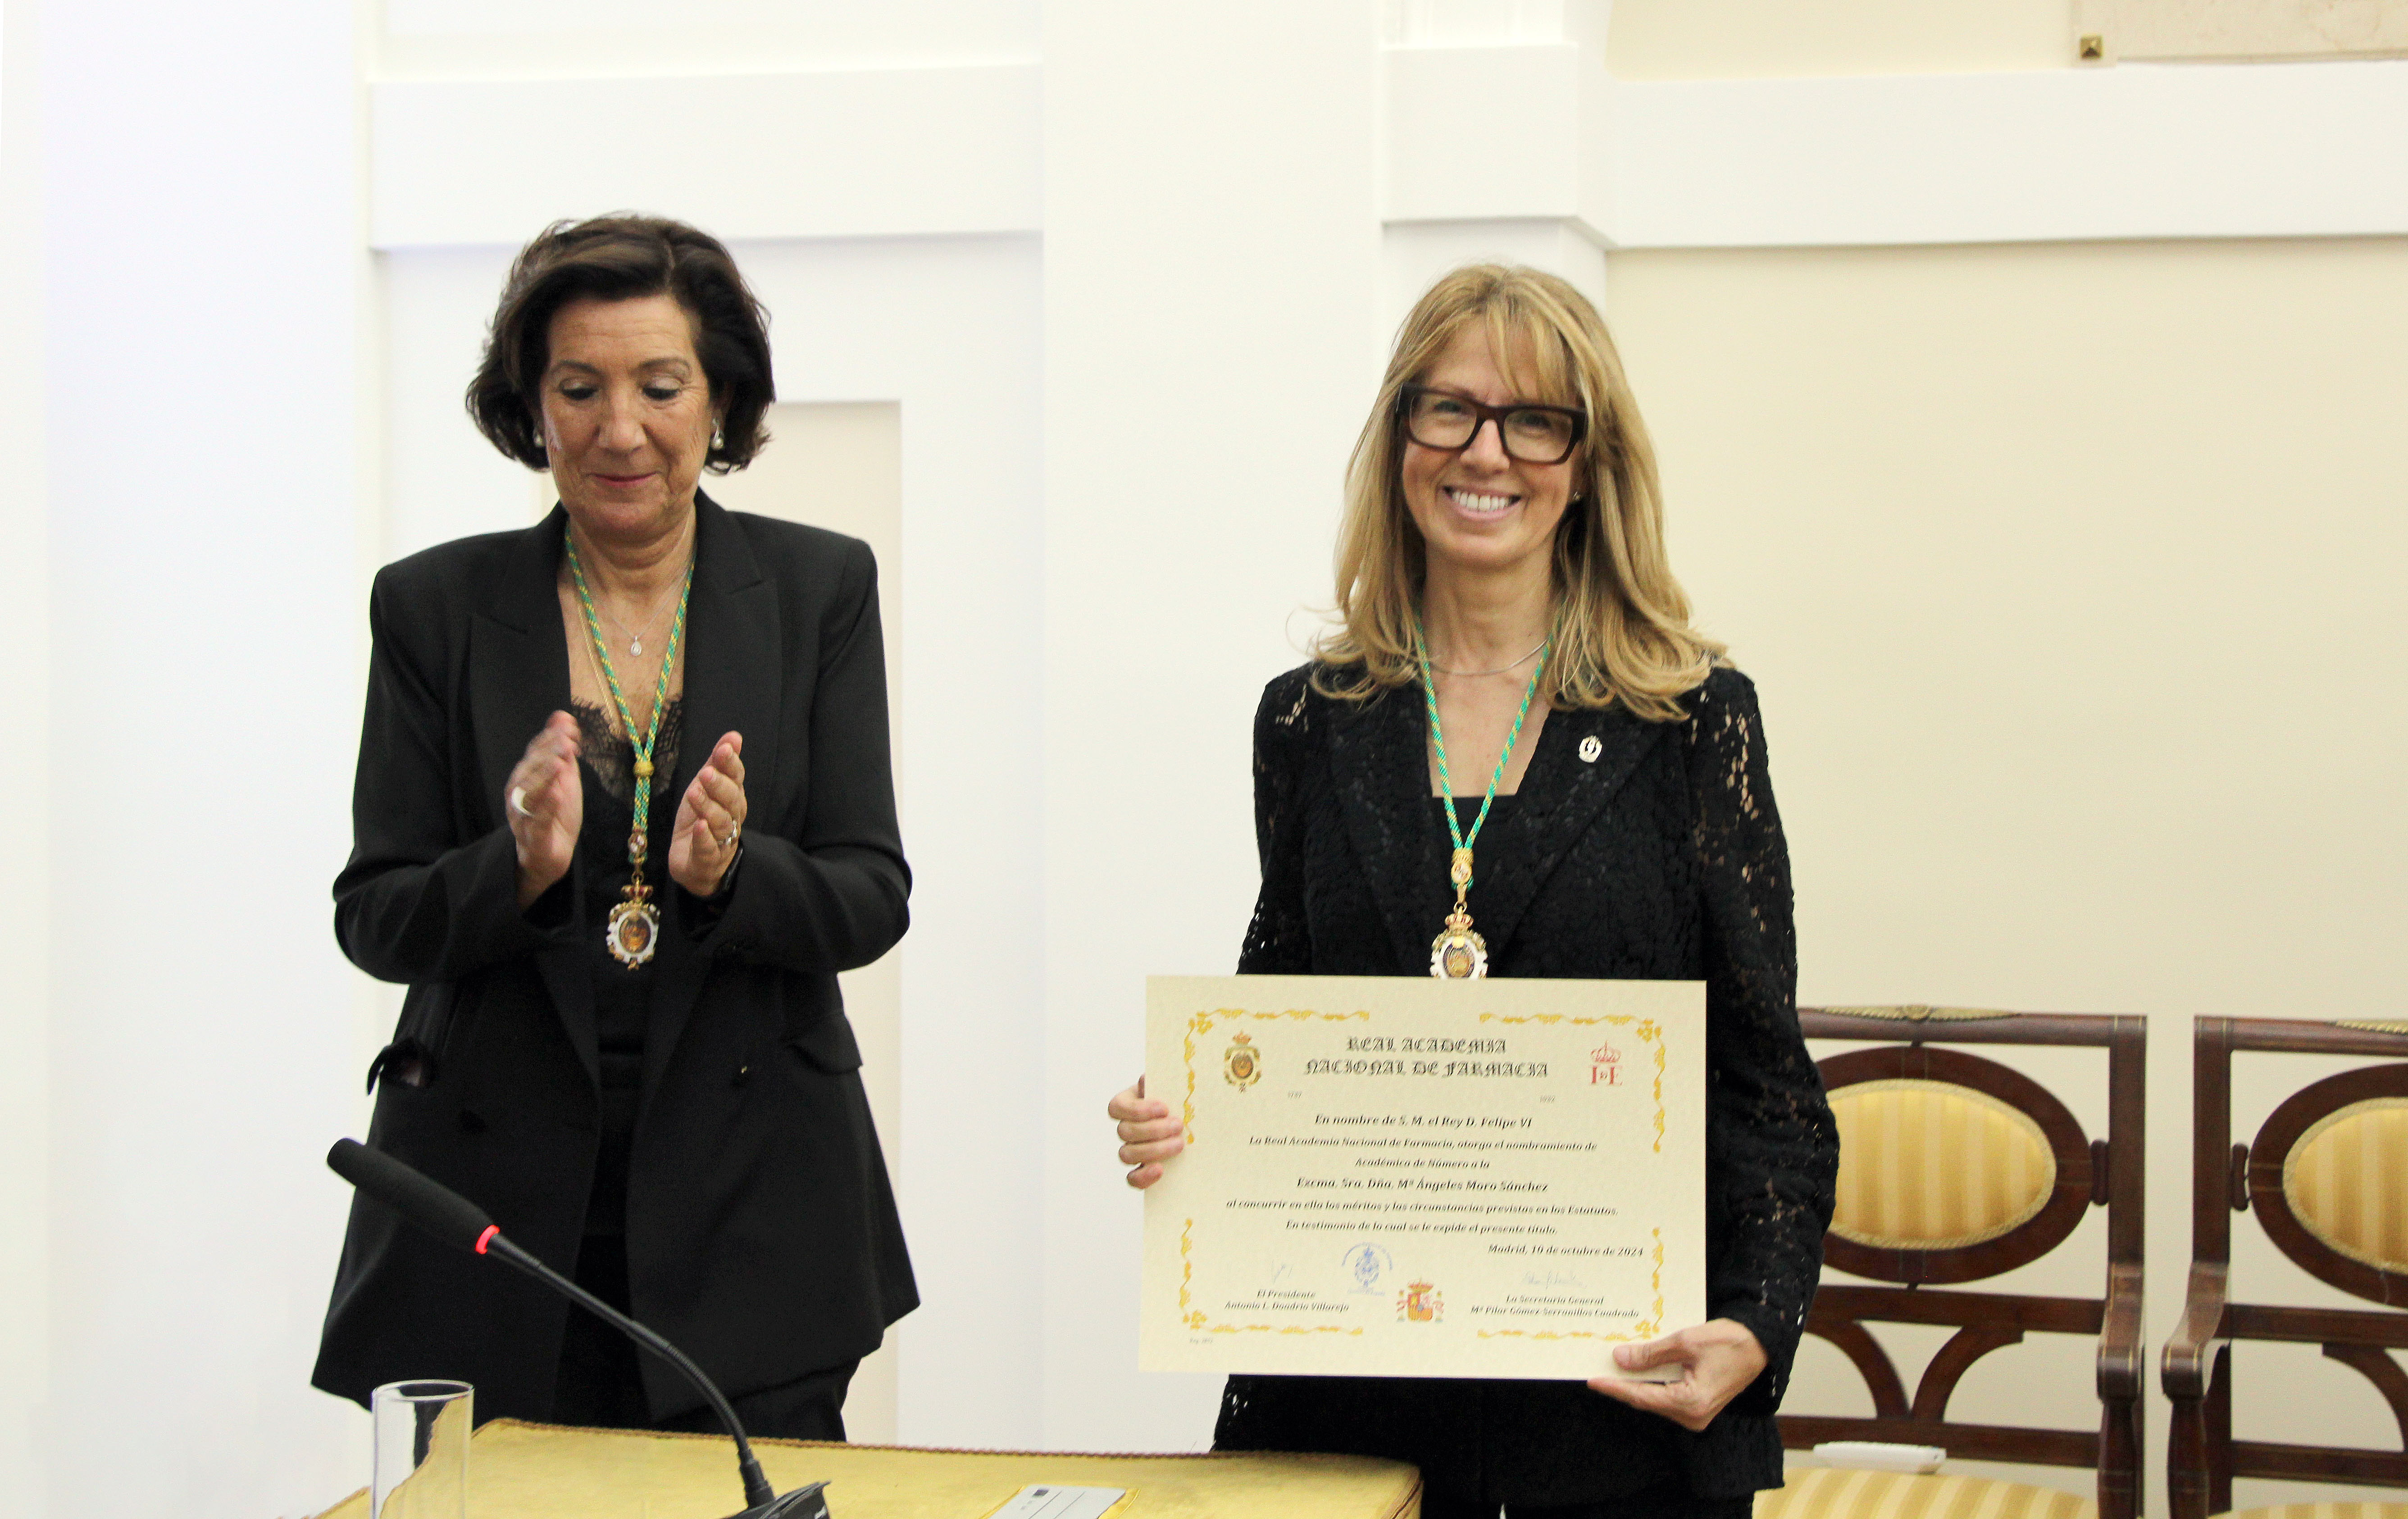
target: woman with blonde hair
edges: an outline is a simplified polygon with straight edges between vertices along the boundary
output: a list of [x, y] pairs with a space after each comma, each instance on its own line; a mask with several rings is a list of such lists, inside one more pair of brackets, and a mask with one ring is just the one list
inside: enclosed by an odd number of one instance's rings
[[[1409, 314], [1352, 460], [1338, 555], [1336, 617], [1308, 664], [1269, 682], [1254, 721], [1256, 823], [1263, 884], [1240, 960], [1240, 973], [1703, 980], [1707, 983], [1708, 1323], [1614, 1353], [1623, 1370], [1675, 1369], [1677, 1381], [1569, 1383], [1245, 1376], [1229, 1379], [1215, 1436], [1219, 1448], [1355, 1452], [1411, 1461], [1423, 1469], [1426, 1519], [1703, 1515], [1742, 1519], [1755, 1491], [1782, 1482], [1774, 1418], [1816, 1279], [1836, 1176], [1837, 1133], [1795, 1014], [1791, 883], [1753, 684], [1699, 632], [1666, 560], [1655, 457], [1609, 335], [1592, 305], [1562, 279], [1526, 268], [1476, 265], [1442, 278]], [[1131, 1186], [1150, 1186], [1182, 1149], [1179, 1121], [1139, 1082], [1111, 1101]]]

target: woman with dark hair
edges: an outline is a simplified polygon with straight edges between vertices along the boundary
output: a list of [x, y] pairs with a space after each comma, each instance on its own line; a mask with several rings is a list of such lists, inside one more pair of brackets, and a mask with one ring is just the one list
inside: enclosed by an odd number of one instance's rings
[[[1655, 455], [1610, 337], [1591, 304], [1562, 279], [1526, 268], [1474, 265], [1441, 278], [1407, 316], [1351, 465], [1338, 554], [1337, 615], [1309, 663], [1268, 682], [1253, 730], [1261, 889], [1238, 965], [1246, 973], [1702, 980], [1707, 1002], [1707, 1323], [1613, 1353], [1622, 1370], [1671, 1369], [1669, 1383], [1601, 1375], [1590, 1383], [1244, 1376], [1229, 1378], [1215, 1435], [1219, 1448], [1348, 1452], [1412, 1461], [1422, 1469], [1427, 1519], [1746, 1518], [1754, 1491], [1781, 1485], [1782, 1448], [1773, 1421], [1815, 1283], [1836, 1174], [1837, 1131], [1797, 1019], [1790, 876], [1754, 685], [1696, 628], [1666, 554]], [[1140, 1082], [1110, 1100], [1131, 1186], [1151, 1186], [1183, 1148], [1182, 1120]]]
[[[697, 486], [752, 459], [774, 391], [765, 314], [720, 242], [681, 222], [621, 215], [548, 228], [515, 261], [466, 402], [478, 427], [503, 453], [552, 475], [560, 505], [535, 528], [456, 540], [385, 567], [371, 593], [374, 647], [353, 802], [355, 848], [335, 884], [338, 942], [368, 974], [409, 986], [397, 1029], [367, 1073], [377, 1102], [368, 1140], [484, 1206], [536, 1254], [678, 1342], [714, 1377], [752, 1433], [841, 1440], [843, 1396], [855, 1365], [918, 1300], [836, 975], [878, 958], [905, 932], [909, 886], [892, 795], [876, 572], [867, 545], [823, 531], [722, 510]], [[376, 1204], [354, 1203], [313, 1382], [358, 1401], [391, 1379], [456, 1376], [478, 1386], [479, 1414], [618, 1426], [712, 1427], [710, 1413], [678, 1376], [538, 1287], [410, 1230]]]

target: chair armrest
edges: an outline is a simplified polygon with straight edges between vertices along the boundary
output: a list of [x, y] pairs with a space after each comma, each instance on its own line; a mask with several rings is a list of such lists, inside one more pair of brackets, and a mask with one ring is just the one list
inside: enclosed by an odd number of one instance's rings
[[2138, 1265], [2112, 1265], [2098, 1348], [2097, 1368], [2098, 1393], [2102, 1401], [2131, 1402], [2140, 1398], [2143, 1380], [2143, 1274]]
[[2228, 1300], [2228, 1267], [2224, 1262], [2193, 1262], [2183, 1313], [2162, 1352], [2161, 1381], [2166, 1396], [2180, 1402], [2205, 1397], [2209, 1365], [2215, 1344], [2221, 1339]]

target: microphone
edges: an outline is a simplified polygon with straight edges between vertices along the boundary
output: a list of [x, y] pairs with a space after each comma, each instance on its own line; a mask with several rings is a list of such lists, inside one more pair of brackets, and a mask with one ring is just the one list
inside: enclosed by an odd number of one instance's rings
[[701, 1369], [668, 1340], [614, 1309], [503, 1236], [498, 1226], [476, 1205], [391, 1155], [346, 1138], [336, 1141], [326, 1158], [331, 1170], [428, 1235], [475, 1254], [500, 1259], [604, 1320], [678, 1369], [705, 1398], [735, 1441], [747, 1507], [730, 1519], [830, 1519], [822, 1482], [777, 1496], [765, 1475], [731, 1405]]

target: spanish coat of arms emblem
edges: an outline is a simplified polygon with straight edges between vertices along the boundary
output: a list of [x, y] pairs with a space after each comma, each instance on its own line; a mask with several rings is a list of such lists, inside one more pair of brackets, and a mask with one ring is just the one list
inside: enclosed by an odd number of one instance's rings
[[1442, 1311], [1442, 1296], [1432, 1283], [1422, 1280], [1411, 1283], [1399, 1294], [1398, 1304], [1399, 1317], [1412, 1322], [1434, 1322], [1440, 1318]]
[[1260, 1053], [1253, 1046], [1250, 1036], [1242, 1032], [1236, 1035], [1233, 1042], [1226, 1053], [1224, 1062], [1225, 1077], [1228, 1083], [1242, 1090], [1254, 1084], [1260, 1077]]

